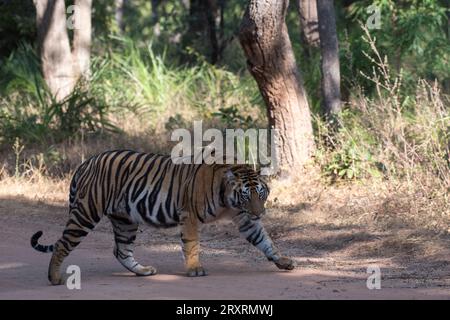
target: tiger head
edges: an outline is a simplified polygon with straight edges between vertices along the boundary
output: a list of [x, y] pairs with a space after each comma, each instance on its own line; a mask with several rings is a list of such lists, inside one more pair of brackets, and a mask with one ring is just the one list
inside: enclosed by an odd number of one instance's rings
[[256, 218], [262, 216], [265, 212], [265, 203], [270, 191], [264, 177], [260, 173], [249, 166], [235, 166], [228, 169], [225, 173], [223, 183], [223, 198], [227, 207], [237, 210], [247, 212]]

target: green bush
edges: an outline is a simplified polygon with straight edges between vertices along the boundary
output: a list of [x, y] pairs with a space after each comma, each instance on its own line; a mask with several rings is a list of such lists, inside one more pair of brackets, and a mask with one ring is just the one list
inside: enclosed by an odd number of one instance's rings
[[33, 43], [37, 35], [35, 17], [36, 15], [34, 6], [32, 0], [22, 0], [18, 1], [4, 0], [0, 0], [0, 63], [3, 58], [9, 55], [20, 46], [21, 42]]
[[23, 45], [12, 54], [1, 67], [0, 72], [4, 76], [0, 82], [0, 91], [4, 96], [0, 101], [0, 143], [11, 143], [17, 138], [22, 139], [24, 143], [45, 143], [49, 144], [62, 141], [79, 133], [83, 130], [87, 132], [92, 132], [100, 129], [117, 130], [107, 118], [109, 107], [102, 99], [97, 96], [98, 90], [90, 90], [84, 84], [80, 83], [71, 94], [62, 101], [55, 101], [47, 89], [39, 69], [38, 60], [33, 49], [28, 45]]

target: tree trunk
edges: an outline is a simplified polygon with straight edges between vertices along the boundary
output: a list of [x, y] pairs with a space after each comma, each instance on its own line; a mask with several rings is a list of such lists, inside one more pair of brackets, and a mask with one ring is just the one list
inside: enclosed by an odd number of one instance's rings
[[75, 17], [79, 19], [79, 21], [75, 21], [77, 28], [74, 29], [73, 46], [73, 56], [75, 68], [75, 76], [77, 80], [81, 77], [88, 79], [90, 74], [90, 55], [92, 27], [91, 24], [92, 0], [75, 0], [74, 3], [79, 13]]
[[[443, 93], [448, 94], [450, 94], [450, 75], [447, 74], [447, 76], [445, 80], [444, 78], [443, 85]], [[447, 23], [446, 27], [444, 23], [446, 33], [448, 41], [450, 42], [450, 10], [447, 10]], [[450, 8], [450, 0], [447, 0], [446, 3], [446, 7], [449, 8]]]
[[205, 5], [206, 19], [208, 27], [208, 33], [210, 41], [211, 49], [210, 55], [212, 64], [216, 64], [220, 59], [220, 55], [219, 44], [217, 36], [216, 24], [218, 16], [218, 8], [217, 4], [215, 0], [206, 0]]
[[75, 85], [74, 67], [66, 25], [66, 10], [64, 1], [58, 0], [33, 0], [36, 9], [37, 19], [37, 30], [41, 61], [44, 78], [51, 93], [57, 100], [61, 100], [71, 93]]
[[204, 15], [205, 13], [204, 0], [191, 0], [190, 2], [189, 13], [189, 18], [188, 25], [190, 36], [193, 36], [194, 38], [199, 37], [201, 32], [205, 29], [203, 28], [205, 20]]
[[151, 3], [151, 11], [152, 9], [151, 18], [151, 22], [153, 29], [153, 33], [155, 37], [159, 37], [161, 33], [160, 25], [159, 18], [160, 20], [158, 8], [160, 6], [161, 2], [161, 0], [152, 0]]
[[[92, 0], [74, 0], [75, 7], [73, 13], [74, 21], [69, 25], [66, 15], [66, 9], [64, 0], [33, 0], [36, 10], [36, 17], [41, 61], [44, 78], [51, 93], [57, 101], [61, 101], [72, 92], [79, 78], [89, 76], [91, 37], [91, 22]], [[74, 27], [73, 50], [71, 50], [67, 27]]]
[[189, 10], [190, 6], [190, 0], [181, 0], [181, 2], [184, 8], [188, 10]]
[[319, 31], [318, 22], [317, 5], [315, 0], [298, 0], [298, 10], [300, 18], [301, 33], [304, 41], [308, 46], [318, 47], [320, 43]]
[[[220, 18], [219, 6], [216, 0], [191, 0], [189, 10], [189, 28], [184, 41], [200, 52], [204, 52], [210, 56], [210, 63], [215, 64], [220, 60], [221, 48], [219, 41], [217, 31], [217, 24], [220, 23], [219, 16]], [[205, 47], [205, 38], [208, 38], [209, 42], [208, 52], [203, 51]]]
[[321, 55], [322, 89], [323, 102], [322, 105], [324, 114], [330, 119], [341, 110], [340, 76], [339, 54], [334, 7], [332, 0], [317, 0], [317, 7], [319, 22], [319, 28]]
[[290, 173], [296, 167], [306, 163], [314, 150], [314, 143], [310, 112], [301, 76], [297, 67], [285, 20], [289, 0], [276, 0], [266, 1], [250, 0], [242, 21], [239, 33], [239, 39], [245, 53], [249, 70], [256, 80], [267, 107], [269, 124], [269, 128], [279, 130], [275, 142], [275, 154], [278, 167], [282, 173]]
[[115, 0], [115, 17], [116, 23], [121, 33], [123, 33], [125, 30], [125, 26], [123, 18], [124, 14], [125, 6], [126, 6], [128, 1], [126, 0]]

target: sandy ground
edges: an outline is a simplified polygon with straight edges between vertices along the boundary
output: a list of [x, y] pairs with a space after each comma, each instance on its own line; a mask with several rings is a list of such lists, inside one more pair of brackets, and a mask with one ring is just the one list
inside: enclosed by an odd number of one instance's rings
[[[281, 232], [275, 223], [268, 222], [268, 229], [281, 250], [294, 258], [298, 263], [298, 268], [291, 272], [280, 271], [253, 248], [238, 236], [232, 225], [226, 222], [205, 226], [202, 231], [202, 262], [209, 273], [208, 277], [190, 278], [184, 276], [183, 263], [176, 229], [158, 230], [144, 227], [137, 240], [135, 254], [140, 263], [154, 265], [158, 270], [158, 274], [150, 277], [137, 277], [122, 268], [112, 254], [112, 235], [109, 222], [106, 218], [98, 226], [66, 260], [64, 268], [72, 263], [81, 267], [81, 290], [70, 290], [65, 286], [50, 286], [46, 275], [50, 255], [34, 251], [29, 244], [30, 237], [36, 230], [43, 230], [42, 243], [52, 243], [60, 236], [67, 218], [65, 205], [51, 205], [38, 201], [30, 201], [20, 197], [0, 198], [0, 299], [450, 299], [450, 242], [448, 238], [440, 239], [414, 238], [408, 233], [409, 240], [399, 244], [391, 239], [392, 234], [373, 232], [357, 226], [338, 226], [331, 224], [310, 223]], [[381, 290], [369, 290], [366, 285], [367, 267], [375, 265], [381, 268]], [[428, 241], [433, 241], [433, 250], [426, 250]]]

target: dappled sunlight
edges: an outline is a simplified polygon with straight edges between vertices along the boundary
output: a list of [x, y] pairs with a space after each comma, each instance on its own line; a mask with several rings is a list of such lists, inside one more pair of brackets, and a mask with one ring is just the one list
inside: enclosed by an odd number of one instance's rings
[[146, 280], [154, 281], [159, 282], [171, 282], [179, 280], [183, 280], [187, 278], [185, 275], [181, 275], [165, 274], [156, 274], [156, 275], [148, 277], [146, 277]]
[[111, 274], [114, 277], [136, 278], [139, 278], [139, 280], [150, 281], [162, 281], [160, 282], [169, 281], [174, 281], [187, 278], [186, 277], [183, 273], [183, 275], [170, 274], [158, 273], [154, 275], [148, 276], [137, 276], [134, 274], [130, 272], [115, 272]]
[[21, 262], [13, 262], [11, 263], [0, 263], [0, 271], [8, 269], [12, 269], [19, 268], [29, 265]]

